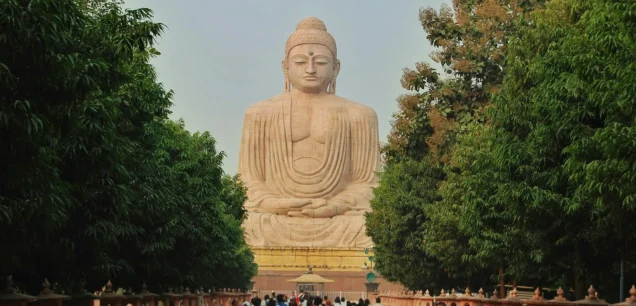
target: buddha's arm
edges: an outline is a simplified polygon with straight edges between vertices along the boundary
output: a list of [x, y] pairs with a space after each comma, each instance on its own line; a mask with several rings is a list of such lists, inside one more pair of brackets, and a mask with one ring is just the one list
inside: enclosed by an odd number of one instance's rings
[[370, 201], [373, 197], [373, 189], [377, 184], [377, 172], [380, 166], [380, 152], [378, 134], [378, 121], [376, 113], [371, 108], [363, 108], [356, 111], [351, 118], [351, 156], [352, 182], [346, 189], [335, 196], [332, 200], [345, 202], [350, 209], [356, 211], [366, 211], [370, 210]]
[[246, 209], [251, 210], [258, 210], [261, 203], [265, 200], [276, 196], [265, 183], [265, 120], [261, 120], [259, 115], [255, 109], [251, 108], [245, 113], [239, 156], [239, 172], [242, 182], [246, 185], [248, 199], [245, 204]]
[[311, 208], [302, 210], [302, 215], [312, 217], [331, 217], [344, 214], [361, 214], [366, 211], [370, 211], [370, 201], [373, 197], [373, 189], [377, 184], [376, 171], [379, 171], [380, 163], [377, 117], [374, 111], [369, 108], [357, 109], [350, 118], [351, 130], [350, 156], [351, 162], [351, 183], [342, 191], [333, 197], [326, 200], [318, 199], [313, 201]]
[[249, 108], [245, 116], [239, 156], [239, 173], [244, 184], [247, 189], [247, 193], [248, 199], [244, 205], [247, 210], [251, 212], [264, 212], [283, 215], [293, 211], [300, 211], [305, 206], [311, 203], [311, 199], [283, 198], [266, 184], [266, 139], [271, 136], [267, 132], [268, 120], [267, 108], [264, 112], [256, 107]]

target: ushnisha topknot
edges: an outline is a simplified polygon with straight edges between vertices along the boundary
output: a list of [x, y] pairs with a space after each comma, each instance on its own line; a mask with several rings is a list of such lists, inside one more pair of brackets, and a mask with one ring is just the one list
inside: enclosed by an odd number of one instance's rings
[[306, 44], [320, 44], [326, 46], [332, 53], [334, 58], [337, 58], [337, 51], [335, 39], [327, 31], [325, 24], [319, 19], [315, 17], [308, 17], [299, 22], [294, 33], [291, 34], [288, 39], [286, 44], [285, 57], [289, 55], [290, 50], [297, 45]]

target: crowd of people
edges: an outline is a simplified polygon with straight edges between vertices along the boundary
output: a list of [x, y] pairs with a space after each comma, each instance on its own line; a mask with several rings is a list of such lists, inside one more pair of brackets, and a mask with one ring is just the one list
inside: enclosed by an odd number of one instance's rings
[[[308, 292], [303, 291], [300, 295], [293, 294], [290, 296], [283, 294], [276, 294], [274, 291], [271, 295], [265, 295], [263, 300], [257, 296], [252, 298], [250, 302], [244, 302], [243, 306], [371, 306], [371, 303], [369, 299], [364, 299], [360, 298], [357, 302], [347, 300], [343, 297], [335, 297], [332, 302], [327, 295], [323, 297], [317, 296], [313, 296]], [[372, 306], [382, 306], [380, 298], [376, 298], [376, 303]]]

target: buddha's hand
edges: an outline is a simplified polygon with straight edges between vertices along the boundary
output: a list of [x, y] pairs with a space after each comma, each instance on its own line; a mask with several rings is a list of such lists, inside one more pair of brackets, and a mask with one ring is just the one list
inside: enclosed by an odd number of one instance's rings
[[271, 198], [263, 200], [260, 204], [260, 208], [274, 214], [282, 215], [286, 215], [291, 212], [295, 211], [300, 212], [305, 207], [311, 204], [312, 200], [311, 199], [289, 198]]
[[289, 215], [294, 216], [301, 216], [313, 218], [329, 218], [337, 215], [341, 215], [350, 210], [350, 208], [347, 203], [341, 200], [337, 200], [313, 199], [311, 205], [308, 206], [310, 207], [306, 207], [299, 212], [297, 211], [290, 212]]

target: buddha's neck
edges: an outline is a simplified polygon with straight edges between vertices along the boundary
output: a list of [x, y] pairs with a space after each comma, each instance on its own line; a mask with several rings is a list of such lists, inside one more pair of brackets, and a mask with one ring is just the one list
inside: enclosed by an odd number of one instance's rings
[[326, 92], [328, 91], [323, 91], [314, 93], [308, 92], [304, 92], [297, 89], [293, 89], [292, 88], [291, 93], [293, 99], [306, 100], [316, 100], [324, 98], [330, 94]]

